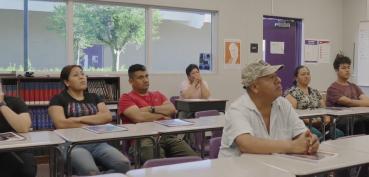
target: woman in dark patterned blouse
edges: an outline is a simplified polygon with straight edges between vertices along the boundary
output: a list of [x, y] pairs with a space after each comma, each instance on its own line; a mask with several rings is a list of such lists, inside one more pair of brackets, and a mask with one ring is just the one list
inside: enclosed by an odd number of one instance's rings
[[[295, 109], [314, 109], [318, 108], [325, 107], [325, 103], [321, 95], [318, 90], [310, 87], [309, 86], [311, 78], [310, 74], [310, 70], [305, 66], [301, 65], [296, 68], [294, 74], [295, 78], [294, 85], [288, 91], [287, 89], [286, 97], [290, 102]], [[320, 118], [314, 118], [312, 122], [313, 124], [311, 131], [320, 138], [322, 138], [322, 134], [317, 128], [321, 128], [321, 123]], [[324, 126], [330, 124], [331, 120], [329, 116], [324, 116], [323, 121]], [[336, 137], [344, 136], [344, 133], [340, 130], [336, 128]], [[307, 123], [309, 119], [304, 119], [305, 123]]]

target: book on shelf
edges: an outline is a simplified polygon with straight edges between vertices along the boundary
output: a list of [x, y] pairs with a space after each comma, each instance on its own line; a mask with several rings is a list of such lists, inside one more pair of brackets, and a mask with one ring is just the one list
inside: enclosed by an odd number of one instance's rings
[[23, 140], [26, 138], [16, 133], [12, 132], [3, 132], [5, 133], [0, 133], [0, 142], [9, 141], [18, 141]]
[[317, 162], [326, 159], [334, 157], [338, 155], [337, 153], [322, 151], [318, 151], [317, 153], [313, 154], [309, 155], [311, 154], [276, 154], [282, 157], [290, 158], [294, 159], [307, 161], [312, 162]]
[[102, 125], [97, 125], [82, 127], [85, 129], [92, 132], [100, 134], [103, 133], [107, 133], [123, 131], [127, 131], [129, 129], [123, 126], [118, 126], [111, 124], [104, 124]]
[[192, 125], [195, 123], [187, 120], [177, 119], [169, 119], [167, 120], [160, 120], [154, 121], [154, 122], [170, 127], [183, 126], [187, 126]]

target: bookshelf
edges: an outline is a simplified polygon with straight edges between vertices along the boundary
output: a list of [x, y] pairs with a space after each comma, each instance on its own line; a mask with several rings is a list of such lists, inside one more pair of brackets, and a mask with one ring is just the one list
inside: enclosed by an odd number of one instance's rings
[[[20, 97], [27, 105], [32, 118], [32, 124], [33, 130], [46, 130], [53, 129], [53, 124], [47, 112], [49, 101], [53, 96], [60, 93], [65, 88], [59, 77], [28, 77], [6, 76], [0, 76], [3, 91], [5, 95], [14, 96]], [[119, 123], [119, 119], [116, 117], [117, 105], [119, 100], [120, 94], [120, 78], [115, 76], [101, 77], [103, 76], [88, 76], [88, 91], [91, 93], [95, 93], [102, 97], [105, 101], [109, 108], [113, 114], [113, 121]]]

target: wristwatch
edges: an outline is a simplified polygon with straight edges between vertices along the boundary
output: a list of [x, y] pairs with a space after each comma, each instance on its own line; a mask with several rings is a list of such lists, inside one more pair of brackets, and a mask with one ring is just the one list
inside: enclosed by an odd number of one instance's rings
[[150, 107], [150, 112], [153, 113], [155, 113], [155, 107], [153, 106]]
[[1, 101], [0, 103], [0, 107], [5, 106], [7, 105], [5, 101]]

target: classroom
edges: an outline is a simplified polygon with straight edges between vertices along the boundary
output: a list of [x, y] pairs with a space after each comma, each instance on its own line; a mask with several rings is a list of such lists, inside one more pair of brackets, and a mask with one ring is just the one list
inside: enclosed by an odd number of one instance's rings
[[[0, 169], [5, 177], [26, 176], [40, 177], [57, 176], [104, 176], [108, 177], [173, 176], [323, 176], [329, 177], [352, 176], [369, 176], [369, 157], [366, 143], [369, 139], [369, 69], [369, 0], [118, 0], [0, 0], [0, 150]], [[152, 166], [145, 164], [157, 159]], [[312, 95], [319, 100], [309, 100]]]

